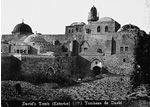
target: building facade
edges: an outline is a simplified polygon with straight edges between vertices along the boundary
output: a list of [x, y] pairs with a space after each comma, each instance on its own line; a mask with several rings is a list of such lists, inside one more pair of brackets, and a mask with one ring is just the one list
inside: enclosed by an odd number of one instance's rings
[[[36, 55], [42, 55], [63, 56], [77, 56], [77, 60], [76, 66], [78, 67], [78, 71], [76, 72], [85, 72], [87, 75], [87, 72], [92, 72], [96, 75], [100, 73], [105, 69], [109, 70], [109, 71], [114, 73], [127, 72], [126, 70], [129, 69], [134, 61], [134, 49], [138, 41], [138, 31], [140, 31], [140, 29], [136, 26], [129, 24], [122, 26], [116, 21], [112, 18], [108, 17], [99, 18], [97, 10], [95, 6], [93, 6], [90, 10], [87, 21], [89, 22], [87, 24], [83, 22], [75, 22], [68, 26], [66, 26], [65, 34], [54, 35], [46, 34], [39, 34], [37, 33], [33, 34], [30, 26], [24, 23], [23, 23], [16, 25], [11, 35], [2, 35], [2, 53], [8, 53], [12, 54], [16, 53], [23, 54], [31, 55], [29, 54]], [[124, 65], [129, 65], [123, 71], [120, 70], [123, 69]], [[118, 70], [114, 69], [118, 66]]]

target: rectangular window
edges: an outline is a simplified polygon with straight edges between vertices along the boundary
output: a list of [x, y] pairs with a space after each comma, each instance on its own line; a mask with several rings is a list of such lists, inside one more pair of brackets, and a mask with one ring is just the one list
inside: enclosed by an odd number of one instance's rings
[[128, 47], [125, 47], [125, 51], [128, 51]]
[[90, 29], [86, 29], [86, 33], [89, 34], [91, 34], [91, 30]]
[[76, 28], [76, 32], [78, 32], [78, 30], [80, 29]]
[[87, 48], [84, 48], [84, 51], [87, 51]]
[[123, 47], [120, 47], [120, 52], [123, 52]]
[[126, 62], [126, 59], [123, 59], [123, 62]]
[[17, 50], [17, 53], [19, 53], [19, 50]]

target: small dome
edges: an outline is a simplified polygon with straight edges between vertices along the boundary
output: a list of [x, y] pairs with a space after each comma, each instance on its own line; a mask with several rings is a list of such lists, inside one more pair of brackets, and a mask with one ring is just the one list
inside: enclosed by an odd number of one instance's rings
[[112, 18], [108, 17], [104, 17], [99, 20], [101, 22], [107, 22], [105, 21], [109, 22], [107, 21], [111, 22], [109, 21], [114, 21]]
[[95, 6], [93, 6], [90, 11], [88, 17], [88, 21], [95, 21], [99, 20], [99, 18], [97, 14], [97, 10]]
[[90, 11], [91, 13], [95, 13], [96, 12], [97, 14], [97, 10], [95, 6], [93, 6]]
[[79, 25], [84, 26], [86, 24], [83, 22], [75, 22], [70, 25], [72, 26]]
[[26, 33], [31, 33], [32, 35], [32, 30], [30, 26], [22, 22], [22, 23], [16, 25], [13, 30], [12, 33], [19, 33], [17, 32]]
[[35, 34], [31, 34], [33, 35], [29, 35], [24, 41], [26, 43], [45, 43], [47, 41], [41, 36], [43, 35]]

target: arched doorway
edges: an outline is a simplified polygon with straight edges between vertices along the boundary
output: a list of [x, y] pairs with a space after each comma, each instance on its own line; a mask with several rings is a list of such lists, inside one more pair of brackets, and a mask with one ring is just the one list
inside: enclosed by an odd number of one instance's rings
[[93, 66], [93, 74], [95, 75], [99, 75], [101, 71], [101, 68], [99, 66], [95, 66], [94, 68]]
[[55, 72], [52, 67], [48, 67], [47, 70], [47, 75], [51, 76], [55, 74]]
[[96, 59], [94, 59], [91, 64], [91, 70], [94, 75], [99, 75], [102, 71], [102, 62], [100, 60]]

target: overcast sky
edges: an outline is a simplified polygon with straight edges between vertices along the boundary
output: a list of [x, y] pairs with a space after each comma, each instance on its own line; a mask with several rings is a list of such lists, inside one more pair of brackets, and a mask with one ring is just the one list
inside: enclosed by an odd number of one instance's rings
[[67, 26], [74, 22], [83, 22], [87, 23], [87, 21], [88, 13], [93, 5], [96, 7], [100, 18], [105, 17], [110, 17], [117, 21], [122, 26], [126, 24], [132, 24], [136, 25], [141, 29], [146, 31], [147, 33], [150, 32], [150, 0], [1, 0], [1, 33], [4, 34], [11, 34], [11, 32], [15, 26], [16, 25], [22, 22], [22, 19], [24, 19], [24, 23], [29, 24], [32, 29], [34, 33], [36, 31], [43, 34], [64, 34], [65, 32], [65, 26]]

